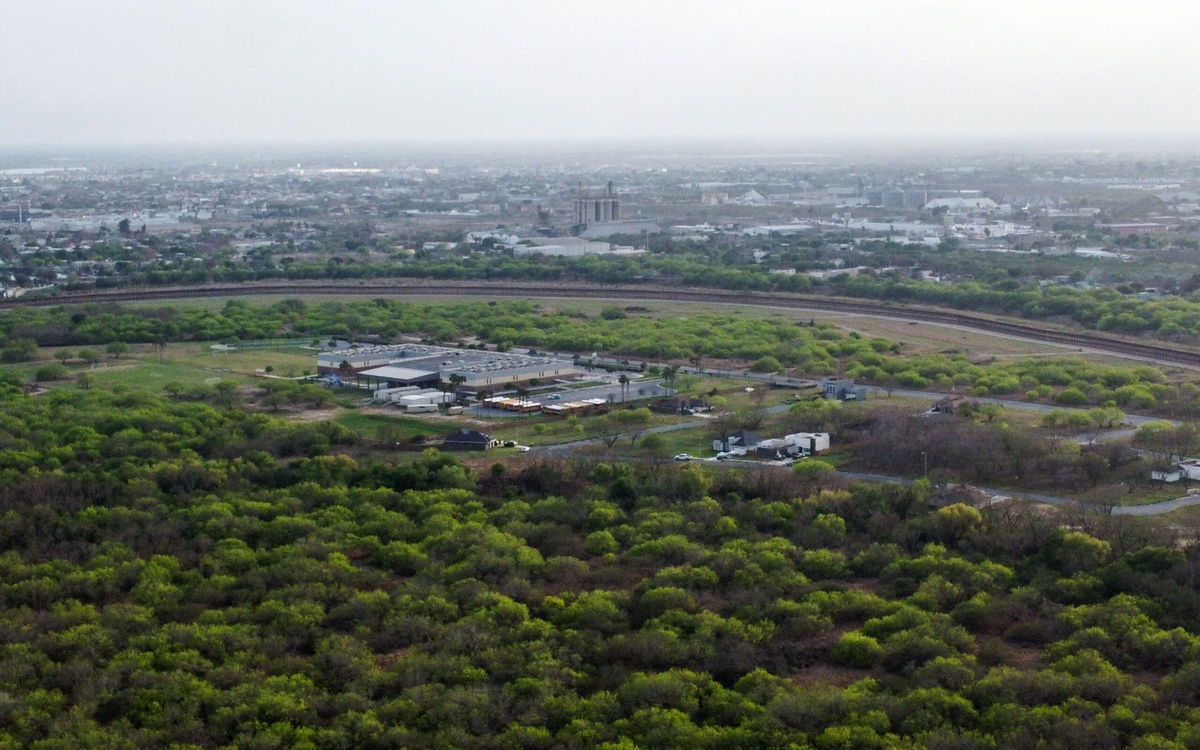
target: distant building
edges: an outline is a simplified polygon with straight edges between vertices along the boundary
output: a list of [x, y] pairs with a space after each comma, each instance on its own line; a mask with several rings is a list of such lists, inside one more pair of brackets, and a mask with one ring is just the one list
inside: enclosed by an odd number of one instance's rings
[[991, 213], [1000, 209], [999, 205], [990, 198], [982, 197], [960, 197], [937, 198], [926, 203], [923, 208], [926, 211], [944, 210], [948, 213], [954, 215], [965, 215], [975, 213]]
[[617, 221], [621, 221], [620, 200], [614, 196], [613, 182], [609, 180], [605, 193], [600, 195], [586, 195], [580, 187], [580, 194], [574, 199], [574, 212], [575, 224], [584, 225]]
[[520, 238], [513, 234], [509, 234], [498, 231], [474, 231], [466, 233], [464, 241], [477, 246], [484, 244], [488, 240], [498, 246], [509, 246], [517, 244]]
[[1161, 223], [1115, 223], [1111, 224], [1095, 224], [1096, 228], [1110, 233], [1119, 237], [1160, 233], [1170, 231], [1171, 227], [1169, 225]]
[[886, 189], [874, 188], [863, 191], [862, 195], [867, 205], [889, 209], [920, 210], [930, 199], [928, 191], [920, 189]]
[[633, 219], [590, 224], [579, 232], [579, 237], [587, 239], [600, 239], [619, 234], [629, 235], [652, 234], [662, 233], [662, 226], [655, 221], [646, 219]]
[[540, 237], [525, 239], [511, 249], [516, 256], [540, 254], [550, 256], [579, 257], [585, 255], [605, 254], [632, 255], [644, 254], [646, 250], [625, 246], [615, 246], [607, 242], [593, 242], [581, 237]]

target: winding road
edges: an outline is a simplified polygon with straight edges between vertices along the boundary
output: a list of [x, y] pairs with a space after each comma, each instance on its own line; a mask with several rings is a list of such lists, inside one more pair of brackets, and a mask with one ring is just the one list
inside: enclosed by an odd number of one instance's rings
[[[1102, 510], [1100, 506], [1069, 498], [1041, 493], [1003, 488], [978, 487], [981, 491], [995, 498], [1010, 498], [1082, 510]], [[1142, 505], [1112, 506], [1111, 515], [1143, 517], [1161, 515], [1183, 508], [1200, 505], [1200, 493]], [[589, 445], [600, 445], [605, 442], [600, 438], [588, 438], [580, 440], [534, 447], [531, 453], [563, 457]], [[839, 475], [854, 480], [907, 484], [914, 482], [913, 478], [897, 475], [844, 471], [837, 471]], [[1049, 405], [1002, 399], [981, 398], [980, 401], [997, 404], [1010, 409], [1034, 412], [1047, 412], [1060, 407]], [[683, 422], [646, 429], [641, 435], [666, 433], [703, 427], [710, 423], [710, 419], [699, 418]], [[770, 381], [770, 376], [740, 371], [710, 371], [681, 367], [681, 371]], [[790, 470], [789, 467], [758, 461], [731, 459], [720, 463], [729, 467]], [[893, 394], [922, 400], [935, 401], [951, 394], [936, 392], [894, 389]], [[1132, 429], [1123, 428], [1102, 432], [1092, 439], [1098, 443], [1132, 436]], [[1127, 423], [1135, 426], [1152, 421], [1162, 421], [1162, 418], [1135, 414], [1126, 416]], [[761, 409], [759, 413], [765, 415], [779, 414], [787, 411], [793, 404], [785, 403]], [[618, 460], [662, 460], [615, 456]], [[870, 392], [881, 393], [884, 389], [876, 387], [867, 387]], [[699, 459], [705, 462], [715, 462], [715, 459]]]

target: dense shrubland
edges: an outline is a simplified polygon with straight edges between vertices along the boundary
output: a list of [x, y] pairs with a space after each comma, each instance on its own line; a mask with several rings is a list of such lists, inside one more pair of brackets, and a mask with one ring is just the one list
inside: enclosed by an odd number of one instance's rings
[[[38, 357], [38, 346], [87, 346], [184, 341], [209, 341], [292, 337], [304, 343], [323, 336], [372, 337], [389, 342], [403, 335], [419, 335], [432, 342], [485, 341], [501, 347], [518, 346], [583, 354], [603, 352], [652, 360], [699, 363], [733, 359], [762, 372], [783, 368], [807, 376], [843, 374], [889, 388], [929, 388], [987, 396], [1019, 397], [1066, 406], [1104, 406], [1185, 416], [1197, 414], [1200, 392], [1194, 385], [1170, 383], [1162, 371], [1152, 366], [1123, 367], [1100, 365], [1075, 357], [974, 362], [966, 351], [908, 356], [897, 342], [842, 333], [830, 325], [714, 314], [696, 315], [684, 318], [627, 314], [620, 308], [607, 308], [594, 316], [570, 309], [549, 313], [528, 302], [423, 304], [381, 299], [366, 301], [308, 303], [295, 299], [263, 306], [233, 300], [217, 310], [167, 306], [140, 308], [101, 306], [13, 309], [0, 316], [0, 352], [7, 361], [24, 361]], [[105, 355], [92, 347], [73, 353], [85, 361], [101, 360]], [[47, 371], [44, 380], [54, 380], [58, 374]]]
[[653, 747], [657, 748], [868, 747], [1200, 747], [1198, 550], [1140, 527], [1089, 516], [1060, 521], [1016, 507], [928, 506], [928, 486], [839, 485], [819, 476], [588, 462], [498, 465], [475, 472], [433, 451], [406, 465], [384, 464], [357, 452], [353, 435], [333, 424], [292, 424], [207, 403], [171, 401], [142, 392], [61, 391], [30, 398], [10, 391], [0, 414], [0, 744], [30, 747]]

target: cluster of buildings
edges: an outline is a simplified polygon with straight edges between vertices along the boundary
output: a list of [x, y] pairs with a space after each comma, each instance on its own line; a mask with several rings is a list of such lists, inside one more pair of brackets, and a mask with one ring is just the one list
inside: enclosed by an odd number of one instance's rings
[[498, 397], [485, 398], [482, 403], [487, 407], [519, 413], [541, 413], [557, 416], [577, 415], [581, 416], [598, 412], [607, 407], [609, 403], [606, 399], [598, 398], [590, 398], [566, 401], [559, 401], [556, 393], [555, 402], [548, 402], [532, 401], [522, 398]]
[[570, 361], [551, 357], [416, 344], [399, 344], [348, 348], [317, 354], [317, 373], [345, 384], [351, 384], [371, 391], [390, 390], [416, 386], [430, 388], [441, 385], [465, 394], [474, 394], [536, 381], [543, 383], [578, 379], [586, 372]]
[[814, 455], [829, 449], [830, 441], [828, 433], [813, 433], [805, 432], [788, 434], [780, 438], [771, 438], [765, 439], [747, 430], [740, 430], [712, 440], [712, 447], [719, 459], [733, 456], [772, 459], [796, 458]]
[[372, 400], [376, 403], [390, 403], [405, 409], [408, 413], [436, 412], [441, 405], [450, 405], [456, 400], [456, 396], [450, 392], [435, 388], [425, 389], [415, 386], [403, 386], [391, 388], [381, 388], [372, 392]]
[[[874, 163], [824, 154], [786, 161], [769, 154], [711, 155], [689, 162], [655, 153], [583, 155], [544, 152], [519, 160], [448, 154], [372, 154], [349, 160], [342, 156], [233, 155], [199, 158], [183, 154], [135, 164], [104, 158], [57, 164], [0, 163], [0, 283], [13, 288], [145, 281], [156, 273], [187, 281], [236, 279], [255, 273], [352, 275], [344, 272], [434, 259], [456, 262], [484, 253], [555, 257], [635, 256], [659, 246], [668, 251], [719, 252], [723, 263], [754, 263], [781, 276], [835, 272], [833, 243], [846, 243], [847, 266], [864, 245], [880, 240], [934, 247], [952, 239], [959, 247], [989, 251], [1046, 252], [1096, 247], [1102, 252], [1141, 247], [1192, 248], [1200, 238], [1200, 183], [1195, 160], [1140, 161], [1102, 153], [1091, 157], [1045, 155], [1024, 160], [982, 155], [960, 165]], [[793, 234], [809, 245], [824, 241], [825, 257], [785, 258]], [[763, 245], [770, 257], [752, 256]], [[1099, 263], [1109, 256], [1086, 253]]]

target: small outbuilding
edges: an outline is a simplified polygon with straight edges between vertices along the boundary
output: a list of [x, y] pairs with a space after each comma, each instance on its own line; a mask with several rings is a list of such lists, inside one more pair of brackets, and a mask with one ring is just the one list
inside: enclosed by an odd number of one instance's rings
[[457, 432], [450, 434], [443, 439], [441, 447], [448, 450], [487, 450], [497, 446], [500, 442], [488, 434], [474, 429], [463, 428]]
[[1184, 477], [1178, 466], [1161, 466], [1151, 469], [1150, 475], [1152, 480], [1159, 481], [1166, 483], [1173, 483], [1178, 482]]
[[819, 384], [823, 395], [826, 399], [842, 401], [864, 400], [867, 396], [867, 390], [865, 386], [855, 384], [854, 380], [850, 378], [835, 378], [823, 378]]
[[739, 455], [745, 455], [749, 452], [755, 450], [762, 441], [761, 437], [747, 430], [740, 430], [730, 434], [713, 440], [712, 446], [714, 451]]
[[929, 413], [934, 414], [947, 414], [952, 415], [958, 412], [961, 408], [970, 404], [978, 403], [974, 400], [962, 395], [948, 395], [934, 403], [930, 408]]
[[671, 414], [692, 414], [709, 411], [713, 408], [711, 403], [702, 399], [696, 399], [685, 396], [675, 396], [658, 400], [650, 407], [653, 412]]

